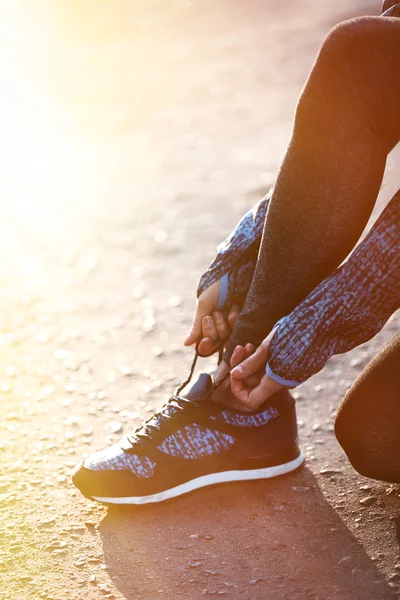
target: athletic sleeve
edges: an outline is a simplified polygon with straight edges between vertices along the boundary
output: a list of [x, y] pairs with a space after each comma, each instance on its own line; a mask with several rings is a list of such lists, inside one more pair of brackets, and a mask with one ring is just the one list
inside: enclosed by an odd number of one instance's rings
[[287, 386], [296, 386], [303, 382], [323, 368], [326, 362], [332, 355], [344, 353], [373, 337], [400, 306], [400, 189], [384, 211], [365, 239], [356, 248], [345, 263], [322, 282], [287, 316], [282, 319], [271, 341], [267, 374], [277, 382]]
[[265, 218], [272, 191], [271, 189], [268, 194], [244, 215], [234, 230], [217, 248], [217, 254], [205, 273], [201, 276], [197, 292], [197, 297], [213, 283], [221, 279], [221, 291], [217, 309], [222, 310], [236, 304], [242, 305], [249, 289], [253, 275], [260, 245]]

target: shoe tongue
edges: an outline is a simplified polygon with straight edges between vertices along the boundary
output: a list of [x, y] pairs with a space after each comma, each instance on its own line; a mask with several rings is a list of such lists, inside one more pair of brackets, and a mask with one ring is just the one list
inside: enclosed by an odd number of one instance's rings
[[180, 394], [182, 396], [190, 400], [194, 400], [200, 396], [204, 395], [211, 391], [212, 387], [212, 380], [210, 375], [206, 373], [200, 373], [196, 380], [187, 384]]

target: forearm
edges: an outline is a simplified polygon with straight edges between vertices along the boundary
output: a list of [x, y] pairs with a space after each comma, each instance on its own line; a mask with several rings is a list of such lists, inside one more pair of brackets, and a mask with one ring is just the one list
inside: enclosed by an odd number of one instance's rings
[[293, 136], [272, 195], [255, 272], [245, 305], [236, 322], [225, 353], [225, 361], [229, 363], [235, 346], [250, 343], [257, 345], [264, 339], [282, 317], [288, 314], [322, 281], [343, 262], [358, 240], [369, 218], [380, 188], [387, 155], [400, 138], [400, 122], [398, 116], [399, 83], [397, 62], [386, 57], [396, 57], [400, 49], [400, 20], [375, 17], [368, 17], [345, 22], [334, 29], [325, 41], [303, 92], [297, 109]]
[[393, 312], [400, 307], [400, 190], [389, 204], [367, 237], [354, 251], [346, 263], [325, 280], [281, 322], [270, 344], [270, 356], [267, 368], [268, 375], [276, 381], [285, 385], [296, 385], [303, 382], [321, 369], [332, 355], [346, 352], [352, 348], [370, 339], [379, 331]]

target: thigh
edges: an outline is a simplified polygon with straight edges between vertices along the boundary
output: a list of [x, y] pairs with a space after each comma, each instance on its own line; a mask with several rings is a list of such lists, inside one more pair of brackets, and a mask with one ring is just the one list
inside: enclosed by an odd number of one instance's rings
[[368, 221], [380, 188], [388, 153], [400, 139], [400, 18], [364, 17], [342, 23], [332, 30], [322, 47], [299, 102], [293, 135], [271, 196], [257, 263], [252, 282], [244, 307], [235, 324], [224, 358], [228, 363], [236, 345], [257, 344], [271, 331], [276, 322], [291, 312], [312, 290], [340, 264], [353, 249]]
[[335, 432], [339, 442], [344, 449], [355, 469], [363, 475], [376, 479], [393, 482], [400, 482], [400, 333], [392, 341], [387, 344], [362, 372], [345, 397], [338, 411], [335, 426]]

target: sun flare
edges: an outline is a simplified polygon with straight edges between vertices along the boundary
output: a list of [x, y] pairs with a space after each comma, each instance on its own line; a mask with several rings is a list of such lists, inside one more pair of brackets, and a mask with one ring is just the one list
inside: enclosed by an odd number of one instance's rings
[[8, 264], [11, 260], [25, 265], [32, 262], [32, 254], [35, 250], [35, 240], [48, 238], [59, 243], [63, 236], [69, 235], [64, 226], [67, 215], [79, 212], [79, 207], [87, 180], [91, 152], [90, 143], [76, 126], [76, 115], [60, 102], [54, 90], [62, 77], [57, 66], [68, 49], [59, 34], [57, 15], [47, 2], [26, 2], [4, 2], [1, 29], [2, 60], [1, 65], [0, 156], [2, 167], [0, 206], [0, 246]]

